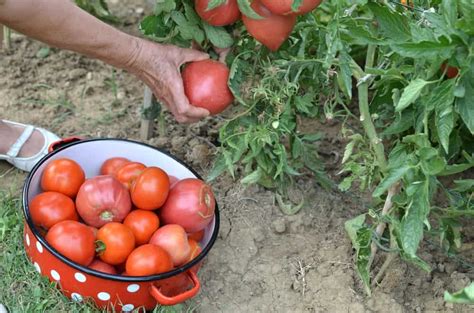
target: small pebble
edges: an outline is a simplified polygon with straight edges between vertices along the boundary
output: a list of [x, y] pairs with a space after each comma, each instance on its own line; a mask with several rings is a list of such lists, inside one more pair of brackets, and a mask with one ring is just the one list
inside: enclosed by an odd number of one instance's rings
[[136, 14], [140, 14], [140, 15], [144, 13], [144, 8], [140, 7], [137, 7], [135, 10]]
[[272, 222], [272, 226], [275, 233], [280, 234], [284, 233], [286, 230], [286, 222], [284, 218], [279, 218]]
[[88, 72], [86, 75], [86, 79], [88, 80], [92, 80], [92, 76], [93, 76], [92, 72]]

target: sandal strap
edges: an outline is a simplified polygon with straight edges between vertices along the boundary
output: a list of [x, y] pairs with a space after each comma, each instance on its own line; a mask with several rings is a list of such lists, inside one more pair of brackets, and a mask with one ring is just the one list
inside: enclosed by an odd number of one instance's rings
[[33, 133], [36, 127], [29, 125], [25, 127], [25, 129], [21, 135], [11, 147], [7, 153], [7, 154], [10, 158], [14, 158], [17, 157], [20, 151], [23, 146]]

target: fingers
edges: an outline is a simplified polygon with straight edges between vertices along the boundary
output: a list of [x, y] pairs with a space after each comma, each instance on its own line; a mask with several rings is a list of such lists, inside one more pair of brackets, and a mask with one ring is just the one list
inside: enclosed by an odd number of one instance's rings
[[180, 65], [194, 61], [200, 61], [209, 59], [210, 57], [208, 54], [197, 50], [191, 49], [181, 49], [181, 60]]

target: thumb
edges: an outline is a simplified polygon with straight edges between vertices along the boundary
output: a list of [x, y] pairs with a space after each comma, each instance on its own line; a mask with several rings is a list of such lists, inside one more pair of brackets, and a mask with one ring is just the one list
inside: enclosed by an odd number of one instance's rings
[[191, 49], [183, 49], [182, 51], [181, 60], [181, 64], [188, 63], [194, 61], [200, 61], [209, 59], [210, 57], [208, 54], [197, 50]]

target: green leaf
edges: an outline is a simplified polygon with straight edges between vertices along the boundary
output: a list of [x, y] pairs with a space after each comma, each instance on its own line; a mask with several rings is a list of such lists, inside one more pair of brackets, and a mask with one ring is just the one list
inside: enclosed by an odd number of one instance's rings
[[244, 185], [254, 184], [258, 182], [261, 179], [262, 175], [262, 171], [260, 167], [258, 169], [246, 176], [241, 180], [241, 183]]
[[291, 8], [293, 12], [297, 12], [299, 7], [300, 7], [303, 2], [303, 0], [293, 0], [292, 6]]
[[338, 82], [341, 89], [348, 98], [351, 99], [352, 97], [352, 71], [350, 66], [352, 59], [346, 51], [344, 50], [340, 52], [339, 62], [340, 70], [337, 77], [338, 78]]
[[459, 11], [463, 17], [462, 17], [461, 21], [455, 26], [462, 29], [471, 35], [474, 35], [474, 2], [471, 1], [473, 0], [457, 0], [459, 8]]
[[465, 124], [468, 128], [472, 135], [474, 135], [474, 64], [471, 63], [470, 71], [463, 76], [460, 82], [465, 88], [465, 92], [464, 97], [458, 98], [456, 103], [458, 112]]
[[418, 185], [418, 191], [414, 195], [411, 203], [407, 209], [405, 214], [402, 219], [400, 226], [400, 238], [402, 247], [405, 253], [411, 258], [417, 258], [416, 254], [424, 233], [424, 223], [430, 210], [429, 202], [426, 185], [427, 185], [427, 180], [422, 184]]
[[249, 18], [258, 20], [263, 18], [252, 9], [250, 4], [250, 0], [237, 0], [240, 12]]
[[399, 134], [406, 131], [412, 127], [413, 127], [414, 123], [414, 111], [412, 110], [404, 110], [400, 113], [402, 114], [397, 114], [396, 117], [395, 121], [393, 123], [383, 130], [382, 134], [385, 135], [392, 135]]
[[176, 1], [174, 0], [156, 0], [156, 3], [154, 11], [155, 15], [159, 15], [164, 12], [167, 13], [171, 12], [176, 9]]
[[354, 248], [356, 249], [360, 248], [357, 241], [357, 232], [364, 224], [366, 218], [366, 214], [362, 214], [352, 219], [345, 222], [344, 226], [347, 233], [352, 242]]
[[418, 99], [423, 89], [426, 85], [430, 84], [430, 82], [424, 80], [419, 78], [417, 78], [409, 83], [409, 85], [405, 88], [397, 105], [395, 109], [398, 113], [399, 112], [403, 110]]
[[434, 59], [438, 58], [445, 59], [449, 59], [452, 55], [456, 47], [456, 44], [452, 42], [448, 42], [446, 39], [441, 42], [424, 41], [416, 43], [403, 43], [391, 45], [392, 49], [397, 53], [404, 57], [415, 58], [420, 58]]
[[445, 169], [445, 170], [438, 174], [438, 176], [448, 176], [464, 172], [474, 167], [474, 162], [472, 163], [457, 164], [447, 165]]
[[431, 99], [431, 103], [435, 108], [436, 115], [435, 122], [437, 128], [439, 140], [445, 151], [449, 154], [449, 139], [452, 131], [454, 127], [454, 121], [453, 106], [455, 97], [454, 96], [454, 80], [447, 80], [433, 90]]
[[208, 24], [205, 22], [203, 22], [204, 30], [208, 39], [210, 40], [213, 45], [219, 48], [228, 48], [232, 46], [234, 42], [234, 41], [231, 35], [222, 27], [218, 27], [212, 26]]
[[410, 29], [409, 24], [407, 17], [403, 15], [396, 11], [390, 10], [388, 6], [384, 6], [377, 4], [373, 2], [369, 2], [368, 6], [375, 16], [381, 31], [385, 36], [391, 39], [395, 42], [404, 42], [408, 41], [411, 37]]
[[36, 54], [37, 59], [38, 58], [42, 58], [43, 59], [49, 56], [50, 52], [50, 48], [48, 47], [43, 47], [41, 48], [40, 48]]
[[408, 171], [411, 167], [411, 166], [406, 165], [404, 166], [390, 169], [388, 174], [387, 175], [380, 183], [374, 191], [373, 194], [374, 197], [378, 197], [382, 196], [384, 192], [386, 192], [389, 188], [403, 177]]
[[372, 230], [366, 227], [361, 227], [357, 232], [356, 246], [357, 244], [356, 253], [356, 261], [357, 271], [364, 285], [366, 291], [369, 296], [371, 295], [370, 284], [370, 274], [369, 261], [371, 257]]
[[450, 292], [445, 291], [444, 296], [444, 300], [447, 302], [463, 304], [474, 304], [474, 283], [471, 283], [469, 286], [453, 294], [448, 293]]
[[462, 180], [454, 180], [454, 182], [456, 186], [454, 190], [461, 192], [470, 192], [474, 191], [474, 179], [464, 179]]
[[448, 24], [452, 27], [454, 27], [457, 19], [458, 14], [457, 9], [457, 1], [449, 0], [442, 0], [442, 2], [441, 6], [443, 15]]

